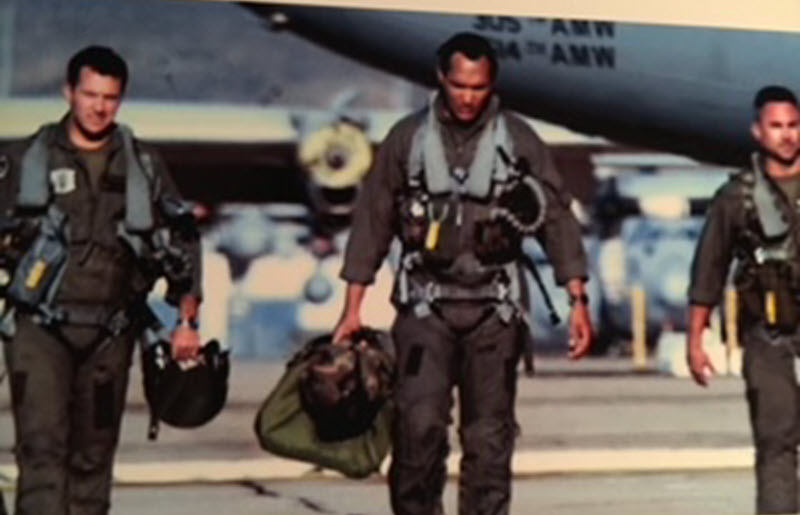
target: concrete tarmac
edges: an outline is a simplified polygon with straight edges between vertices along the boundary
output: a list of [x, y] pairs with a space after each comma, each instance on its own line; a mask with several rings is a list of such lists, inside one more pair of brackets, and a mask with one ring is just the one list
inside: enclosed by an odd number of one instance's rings
[[[742, 515], [753, 513], [753, 481], [750, 473], [743, 471], [625, 474], [559, 475], [514, 480], [510, 511], [512, 515], [683, 515], [687, 514]], [[388, 490], [383, 480], [298, 480], [294, 481], [261, 481], [238, 484], [186, 485], [167, 487], [116, 487], [113, 494], [111, 514], [116, 515], [266, 515], [389, 515]], [[444, 498], [445, 513], [457, 514], [457, 484], [451, 480], [446, 486]]]
[[[632, 449], [740, 448], [751, 445], [742, 379], [734, 377], [715, 377], [707, 389], [700, 388], [690, 381], [650, 372], [635, 372], [628, 360], [603, 358], [572, 362], [558, 358], [538, 358], [535, 378], [519, 377], [516, 410], [520, 432], [516, 447], [521, 450]], [[207, 426], [192, 430], [181, 430], [162, 425], [158, 441], [150, 442], [146, 438], [149, 417], [143, 397], [138, 365], [133, 366], [119, 454], [119, 462], [137, 463], [159, 460], [235, 460], [262, 459], [268, 457], [258, 446], [253, 434], [253, 422], [256, 411], [283, 371], [283, 365], [278, 362], [233, 362], [228, 404], [221, 414]], [[0, 387], [0, 464], [12, 462], [10, 451], [13, 442], [13, 425], [9, 407], [7, 384]], [[457, 449], [457, 437], [453, 427], [452, 445]]]
[[[708, 389], [700, 389], [689, 380], [633, 370], [629, 360], [604, 358], [574, 363], [553, 357], [539, 359], [535, 378], [520, 377], [517, 410], [520, 433], [516, 445], [513, 513], [575, 514], [708, 513], [753, 513], [752, 454], [742, 380], [734, 377], [716, 377]], [[233, 362], [229, 404], [217, 419], [205, 427], [189, 431], [162, 426], [158, 442], [146, 441], [148, 414], [143, 400], [138, 367], [134, 365], [117, 464], [113, 514], [156, 513], [160, 515], [215, 513], [303, 513], [390, 514], [384, 477], [379, 476], [363, 481], [346, 480], [333, 473], [315, 473], [310, 465], [276, 458], [260, 450], [251, 429], [256, 410], [283, 371], [283, 364], [263, 362]], [[0, 397], [0, 485], [5, 485], [6, 496], [13, 495], [13, 426], [8, 405], [7, 387], [3, 385]], [[459, 449], [455, 427], [451, 430], [453, 455], [448, 465], [452, 476], [457, 476]], [[447, 513], [455, 513], [456, 480], [450, 480], [445, 498]]]

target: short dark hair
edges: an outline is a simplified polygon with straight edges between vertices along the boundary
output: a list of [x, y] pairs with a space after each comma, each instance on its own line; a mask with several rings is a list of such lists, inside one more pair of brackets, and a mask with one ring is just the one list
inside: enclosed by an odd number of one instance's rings
[[797, 106], [798, 102], [796, 95], [789, 89], [783, 86], [775, 85], [770, 85], [762, 88], [757, 92], [753, 100], [754, 118], [758, 119], [762, 109], [766, 104], [774, 102], [787, 102]]
[[88, 67], [100, 74], [113, 77], [119, 79], [121, 83], [121, 91], [124, 92], [127, 84], [128, 76], [128, 68], [123, 58], [110, 48], [96, 45], [92, 45], [84, 48], [72, 56], [68, 63], [66, 76], [67, 82], [73, 88], [77, 85], [80, 76], [80, 72], [83, 67]]
[[491, 77], [493, 81], [497, 74], [498, 65], [496, 51], [487, 39], [477, 34], [466, 32], [462, 32], [456, 34], [443, 43], [437, 51], [439, 70], [446, 75], [450, 68], [452, 56], [456, 53], [461, 53], [471, 60], [475, 61], [485, 57], [489, 60]]

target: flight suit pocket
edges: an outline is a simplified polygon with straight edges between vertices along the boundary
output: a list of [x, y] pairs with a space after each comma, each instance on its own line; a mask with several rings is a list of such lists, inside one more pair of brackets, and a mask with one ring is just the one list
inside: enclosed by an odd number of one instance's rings
[[15, 407], [19, 407], [23, 405], [26, 394], [28, 375], [26, 372], [16, 372], [11, 375], [11, 390], [12, 402]]
[[409, 195], [400, 197], [398, 202], [400, 207], [400, 238], [404, 246], [408, 250], [419, 250], [423, 248], [428, 228], [428, 222], [426, 216], [425, 202], [413, 195]]
[[424, 350], [421, 345], [412, 345], [405, 363], [404, 372], [405, 376], [415, 376], [419, 374], [422, 365], [422, 361]]
[[114, 385], [113, 381], [109, 379], [103, 380], [95, 380], [94, 387], [94, 427], [97, 429], [106, 429], [113, 426], [115, 412]]
[[475, 235], [475, 254], [484, 265], [490, 265], [510, 262], [519, 254], [521, 246], [521, 236], [505, 220], [487, 220], [476, 224]]

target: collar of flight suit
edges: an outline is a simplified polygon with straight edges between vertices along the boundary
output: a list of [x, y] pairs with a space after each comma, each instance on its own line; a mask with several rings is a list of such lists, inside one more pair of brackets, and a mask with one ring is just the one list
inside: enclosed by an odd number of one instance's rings
[[[463, 124], [454, 119], [443, 98], [441, 92], [435, 92], [430, 99], [426, 122], [420, 130], [422, 141], [416, 139], [412, 146], [410, 162], [415, 162], [417, 152], [421, 151], [424, 171], [429, 192], [433, 194], [439, 194], [447, 192], [458, 195], [463, 193], [476, 198], [486, 198], [491, 192], [492, 179], [498, 166], [495, 148], [498, 138], [505, 141], [507, 137], [505, 123], [498, 119], [499, 111], [499, 98], [493, 95], [480, 115], [471, 124]], [[497, 119], [498, 127], [492, 126]]]
[[446, 131], [463, 143], [472, 137], [481, 132], [488, 122], [494, 119], [500, 110], [500, 100], [498, 95], [492, 94], [483, 110], [473, 122], [465, 124], [457, 120], [452, 113], [447, 105], [443, 93], [440, 88], [435, 94], [433, 102], [437, 120]]
[[[58, 122], [56, 130], [54, 130], [53, 143], [63, 150], [72, 154], [76, 154], [82, 151], [69, 138], [68, 124], [72, 112], [67, 112]], [[116, 123], [112, 130], [108, 144], [109, 156], [113, 156], [116, 152], [122, 148], [123, 144], [122, 137]]]
[[788, 205], [786, 198], [775, 183], [773, 178], [767, 173], [763, 165], [763, 154], [756, 152], [751, 155], [752, 166], [755, 177], [753, 188], [753, 199], [760, 224], [765, 236], [771, 239], [785, 237], [789, 230], [790, 214], [786, 211], [793, 211], [793, 207]]
[[[107, 173], [113, 173], [125, 177], [126, 182], [125, 191], [126, 198], [125, 231], [142, 232], [152, 230], [154, 222], [150, 202], [150, 188], [148, 175], [152, 173], [152, 162], [149, 155], [143, 156], [144, 164], [137, 158], [132, 132], [127, 126], [115, 125], [110, 135], [109, 146], [109, 163]], [[29, 180], [21, 185], [17, 204], [26, 207], [37, 207], [47, 203], [49, 161], [47, 148], [40, 147], [43, 143], [47, 146], [53, 145], [74, 158], [81, 151], [68, 137], [68, 123], [70, 114], [69, 112], [54, 126], [46, 126], [41, 130], [48, 131], [43, 134], [40, 132], [23, 159], [24, 176]]]

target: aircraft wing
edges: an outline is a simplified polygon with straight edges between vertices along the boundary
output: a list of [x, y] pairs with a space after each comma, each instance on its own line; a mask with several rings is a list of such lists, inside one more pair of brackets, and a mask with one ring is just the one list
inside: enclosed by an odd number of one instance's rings
[[[183, 196], [212, 207], [228, 202], [279, 203], [314, 203], [317, 192], [308, 190], [316, 182], [332, 181], [334, 187], [348, 187], [358, 182], [371, 162], [372, 151], [383, 139], [393, 124], [409, 112], [397, 109], [311, 109], [302, 107], [125, 100], [120, 109], [118, 120], [131, 126], [139, 138], [153, 145], [161, 152]], [[55, 98], [0, 98], [0, 144], [30, 136], [41, 124], [60, 119], [66, 110], [64, 100]], [[556, 146], [585, 146], [606, 145], [602, 138], [590, 138], [550, 124], [528, 120], [546, 142]], [[334, 163], [312, 162], [314, 155], [302, 164], [299, 153], [304, 149], [321, 155]], [[330, 129], [343, 121], [353, 130], [343, 135]], [[337, 148], [342, 141], [359, 148], [351, 151]], [[362, 161], [356, 174], [349, 163], [357, 157]], [[366, 153], [369, 145], [369, 156], [359, 156], [357, 152]], [[323, 168], [322, 176], [313, 172]]]
[[462, 15], [389, 10], [246, 3], [240, 4], [276, 29], [284, 29], [335, 52], [421, 84], [433, 85], [436, 47], [449, 36], [464, 30], [484, 35], [495, 48], [501, 65], [496, 87], [507, 106], [534, 117], [637, 147], [686, 155], [702, 161], [739, 165], [753, 148], [748, 128], [752, 118], [752, 98], [763, 85], [780, 84], [793, 88], [800, 82], [800, 68], [791, 65], [800, 47], [800, 37], [795, 33], [621, 23], [610, 20], [591, 20], [513, 16]]
[[[213, 206], [227, 202], [306, 202], [308, 176], [298, 162], [298, 146], [311, 135], [336, 121], [330, 110], [287, 107], [270, 107], [247, 105], [140, 101], [128, 100], [121, 105], [118, 120], [131, 126], [139, 138], [157, 147], [167, 163], [184, 197]], [[35, 132], [41, 124], [60, 119], [65, 111], [64, 100], [57, 98], [0, 98], [0, 144], [24, 138]], [[361, 110], [348, 113], [356, 122], [365, 142], [374, 145], [381, 141], [391, 125], [406, 113], [396, 110]]]

